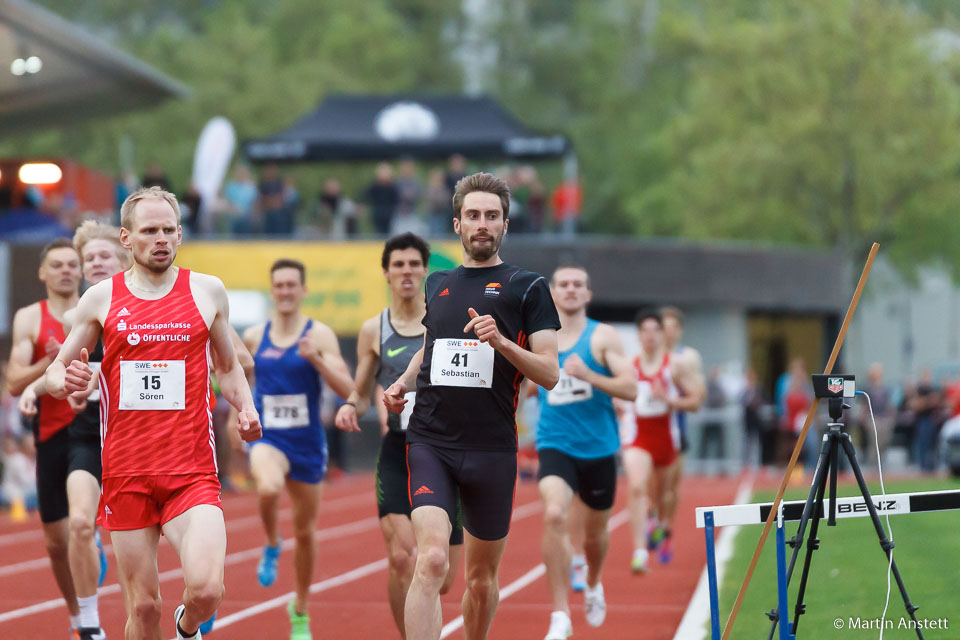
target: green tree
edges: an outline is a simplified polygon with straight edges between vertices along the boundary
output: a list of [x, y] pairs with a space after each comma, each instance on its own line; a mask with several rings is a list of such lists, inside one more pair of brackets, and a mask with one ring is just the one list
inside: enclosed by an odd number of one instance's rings
[[648, 217], [674, 215], [682, 235], [695, 238], [736, 238], [839, 247], [853, 257], [863, 256], [875, 239], [885, 244], [885, 252], [904, 266], [940, 259], [958, 269], [960, 253], [950, 238], [960, 229], [955, 213], [960, 200], [960, 148], [954, 138], [960, 124], [960, 96], [952, 60], [935, 62], [927, 38], [933, 26], [930, 18], [899, 3], [846, 0], [788, 0], [762, 16], [742, 16], [727, 8], [703, 14], [693, 38], [697, 48], [680, 108], [663, 132], [670, 168], [663, 183], [650, 191], [633, 193], [626, 209], [640, 227]]

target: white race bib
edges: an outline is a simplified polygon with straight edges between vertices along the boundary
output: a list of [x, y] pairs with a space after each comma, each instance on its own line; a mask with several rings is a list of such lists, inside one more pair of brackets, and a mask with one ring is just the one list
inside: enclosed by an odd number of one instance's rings
[[488, 344], [475, 339], [436, 339], [433, 346], [430, 379], [431, 384], [441, 386], [492, 388], [495, 349]]
[[293, 394], [289, 395], [263, 395], [263, 427], [277, 429], [286, 429], [306, 426], [310, 425], [310, 420], [306, 394]]
[[[98, 402], [100, 399], [100, 395], [99, 382], [87, 399], [90, 402]], [[98, 379], [101, 367], [101, 363], [97, 362], [90, 362], [89, 366], [93, 373], [94, 379]]]
[[151, 361], [141, 361], [123, 360], [120, 364], [120, 410], [185, 410], [185, 360]]
[[634, 410], [637, 417], [649, 417], [660, 416], [669, 413], [668, 403], [664, 400], [654, 398], [651, 383], [647, 381], [638, 381], [637, 396], [634, 405]]
[[407, 430], [410, 418], [412, 414], [415, 403], [416, 395], [416, 391], [405, 393], [404, 397], [407, 401], [400, 415], [400, 424], [403, 431]]
[[567, 373], [561, 368], [559, 374], [559, 379], [555, 387], [547, 392], [547, 404], [553, 406], [565, 405], [589, 400], [593, 395], [593, 387], [588, 383], [572, 376]]

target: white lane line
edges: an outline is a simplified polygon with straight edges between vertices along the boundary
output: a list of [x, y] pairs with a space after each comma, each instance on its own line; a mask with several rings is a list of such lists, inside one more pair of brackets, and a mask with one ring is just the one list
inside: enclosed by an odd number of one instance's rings
[[[697, 586], [674, 636], [672, 640], [702, 640], [706, 637], [710, 618], [710, 608], [707, 566], [703, 567]], [[726, 565], [733, 553], [733, 543], [740, 526], [722, 527], [715, 549], [718, 588], [722, 583]], [[747, 504], [751, 498], [754, 479], [753, 473], [744, 478], [738, 488], [733, 504]]]
[[[387, 568], [388, 564], [386, 557], [339, 575], [311, 585], [310, 592], [316, 593], [354, 581]], [[284, 606], [296, 595], [292, 591], [285, 594], [239, 611], [216, 621], [214, 628], [215, 632], [226, 626], [270, 610]], [[538, 499], [514, 509], [511, 522], [515, 522], [538, 513], [542, 510], [542, 503]], [[506, 592], [511, 587], [507, 587], [502, 593]]]
[[[370, 490], [366, 489], [360, 493], [342, 496], [325, 501], [321, 500], [319, 515], [360, 504], [368, 504], [369, 500]], [[41, 540], [44, 536], [38, 520], [36, 528], [20, 532], [0, 535], [0, 547], [35, 540]], [[226, 513], [246, 502], [248, 498], [238, 496], [222, 503]], [[249, 527], [251, 522], [255, 524], [260, 522], [259, 514], [238, 518], [232, 521], [236, 523], [242, 528]], [[230, 531], [231, 521], [227, 521], [228, 531]], [[289, 508], [280, 511], [289, 513]]]
[[[47, 568], [50, 564], [48, 556], [4, 566], [0, 565], [0, 577]], [[365, 498], [360, 502], [364, 506], [369, 506], [365, 496], [345, 496], [325, 502], [321, 502], [321, 507], [318, 517], [356, 505], [358, 497]], [[228, 535], [235, 532], [256, 527], [262, 523], [259, 515], [252, 515], [226, 521], [226, 527]], [[284, 522], [292, 519], [292, 508], [286, 507], [278, 511], [278, 521]], [[42, 531], [36, 530], [22, 533], [37, 534], [33, 537], [42, 536]], [[103, 548], [108, 555], [112, 552], [112, 546], [108, 544]]]
[[[344, 537], [373, 529], [379, 529], [379, 519], [375, 517], [369, 517], [361, 520], [316, 531], [316, 539], [320, 541]], [[63, 598], [56, 598], [29, 606], [0, 613], [0, 623], [64, 606]], [[259, 558], [262, 551], [262, 546], [229, 554], [225, 557], [225, 566], [229, 566], [252, 559]], [[182, 567], [159, 573], [159, 581], [163, 582], [182, 577]], [[120, 592], [120, 586], [116, 582], [98, 589], [98, 596], [102, 596]], [[288, 539], [283, 542], [283, 549], [290, 549], [294, 547], [295, 543], [294, 539]]]
[[[545, 565], [541, 563], [516, 580], [512, 582], [501, 590], [499, 601], [501, 602], [534, 582], [546, 573]], [[441, 640], [448, 637], [463, 626], [464, 621], [462, 615], [443, 626], [440, 637]], [[607, 529], [611, 532], [629, 520], [629, 514], [627, 510], [622, 510], [609, 519]]]

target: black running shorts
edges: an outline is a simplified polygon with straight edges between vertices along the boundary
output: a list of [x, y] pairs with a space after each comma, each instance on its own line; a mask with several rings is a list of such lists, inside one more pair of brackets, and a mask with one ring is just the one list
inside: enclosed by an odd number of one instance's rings
[[539, 451], [539, 465], [538, 480], [551, 476], [558, 476], [564, 480], [589, 508], [600, 511], [610, 509], [614, 503], [617, 476], [615, 456], [592, 459], [582, 459], [570, 456], [556, 449], [545, 448]]
[[456, 521], [457, 513], [456, 495], [459, 490], [464, 529], [476, 538], [489, 541], [503, 539], [508, 534], [515, 493], [517, 470], [516, 453], [511, 451], [483, 451], [447, 448], [425, 443], [410, 443], [407, 447], [407, 463], [410, 471], [409, 486], [410, 501], [413, 509], [423, 506], [435, 506], [445, 509], [452, 523]]
[[[378, 507], [378, 516], [382, 518], [392, 513], [409, 517], [411, 512], [406, 455], [405, 454], [405, 432], [389, 431], [382, 439], [376, 465], [376, 492]], [[451, 519], [452, 529], [449, 545], [458, 545], [463, 543], [463, 531], [459, 508], [455, 517]]]

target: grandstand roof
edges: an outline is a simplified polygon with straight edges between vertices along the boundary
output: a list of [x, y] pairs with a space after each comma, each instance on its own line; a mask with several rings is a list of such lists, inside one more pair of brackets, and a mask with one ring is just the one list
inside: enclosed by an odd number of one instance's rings
[[[67, 126], [86, 119], [154, 105], [168, 98], [188, 96], [190, 92], [187, 87], [128, 54], [87, 33], [56, 15], [26, 0], [0, 0], [0, 136], [8, 136], [47, 126]], [[38, 72], [15, 75], [14, 61], [36, 56], [43, 65]]]

